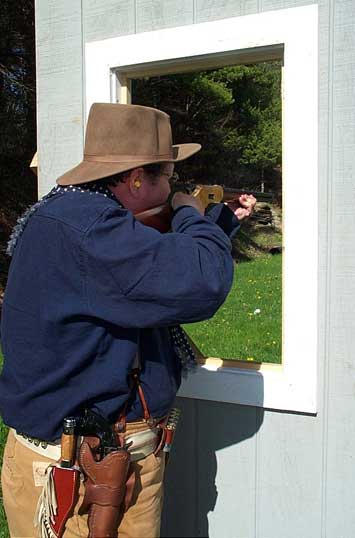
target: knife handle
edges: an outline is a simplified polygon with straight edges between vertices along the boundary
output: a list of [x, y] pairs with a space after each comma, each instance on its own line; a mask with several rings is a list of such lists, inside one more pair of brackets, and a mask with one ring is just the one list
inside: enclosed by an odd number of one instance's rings
[[60, 465], [64, 468], [68, 468], [72, 467], [75, 461], [76, 451], [76, 437], [75, 433], [76, 419], [73, 417], [69, 417], [64, 419], [63, 428], [63, 433], [61, 439], [61, 461]]

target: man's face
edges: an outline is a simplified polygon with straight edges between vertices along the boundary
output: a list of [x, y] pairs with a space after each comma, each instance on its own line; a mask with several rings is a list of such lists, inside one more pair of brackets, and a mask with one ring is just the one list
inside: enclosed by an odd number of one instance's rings
[[142, 196], [142, 200], [144, 204], [144, 209], [148, 209], [154, 207], [164, 204], [167, 200], [171, 190], [169, 181], [174, 171], [174, 165], [170, 163], [164, 163], [159, 175], [154, 177], [144, 172], [142, 187], [143, 187]]

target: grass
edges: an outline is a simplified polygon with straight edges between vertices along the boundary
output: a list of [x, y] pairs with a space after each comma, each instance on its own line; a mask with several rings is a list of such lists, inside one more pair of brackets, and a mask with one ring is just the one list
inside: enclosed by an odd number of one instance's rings
[[[4, 510], [2, 501], [2, 497], [1, 486], [0, 487], [0, 538], [9, 538], [8, 527], [6, 522], [6, 518]], [[0, 471], [2, 466], [2, 460], [4, 447], [7, 435], [7, 427], [5, 426], [0, 417]], [[1, 372], [3, 361], [2, 355], [0, 350], [0, 372]]]
[[236, 359], [263, 362], [281, 363], [281, 340], [282, 280], [282, 255], [268, 255], [256, 259], [252, 261], [239, 263], [236, 267], [233, 286], [228, 298], [213, 318], [207, 321], [183, 326], [187, 332], [204, 355], [211, 357], [217, 357], [227, 359]]

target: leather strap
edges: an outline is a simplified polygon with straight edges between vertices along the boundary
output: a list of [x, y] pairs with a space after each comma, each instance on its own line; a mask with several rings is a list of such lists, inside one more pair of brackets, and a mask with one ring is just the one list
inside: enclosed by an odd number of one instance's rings
[[140, 383], [140, 379], [139, 377], [140, 371], [138, 368], [134, 370], [131, 373], [132, 380], [138, 392], [139, 397], [142, 405], [143, 411], [144, 421], [149, 422], [152, 418], [148, 408], [142, 387]]
[[126, 418], [128, 407], [134, 401], [135, 395], [137, 392], [143, 409], [143, 416], [148, 425], [152, 427], [155, 425], [155, 420], [151, 415], [146, 401], [143, 389], [140, 382], [141, 363], [140, 346], [140, 337], [138, 334], [137, 350], [132, 369], [129, 375], [130, 387], [130, 394], [114, 426], [114, 429], [118, 435], [122, 445], [124, 439], [119, 435], [125, 432], [127, 422]]

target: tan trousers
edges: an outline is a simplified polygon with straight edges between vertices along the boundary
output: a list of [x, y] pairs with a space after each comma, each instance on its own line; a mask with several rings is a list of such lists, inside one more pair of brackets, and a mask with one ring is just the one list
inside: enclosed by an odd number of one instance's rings
[[[4, 506], [8, 522], [11, 538], [37, 538], [37, 531], [32, 524], [39, 496], [42, 490], [42, 486], [35, 486], [34, 475], [34, 468], [38, 468], [38, 462], [51, 464], [53, 460], [43, 457], [19, 443], [10, 430], [5, 449], [1, 476]], [[160, 524], [163, 496], [163, 480], [165, 464], [164, 452], [157, 456], [151, 455], [142, 460], [132, 463], [135, 468], [137, 479], [133, 495], [132, 503], [124, 515], [119, 526], [119, 538], [158, 538], [160, 534]], [[74, 514], [67, 522], [63, 538], [83, 538], [88, 536], [87, 516], [78, 516], [78, 510], [83, 500], [84, 486], [80, 484], [79, 499], [75, 507]], [[146, 424], [141, 422], [127, 424], [127, 435], [140, 432], [147, 428]]]

